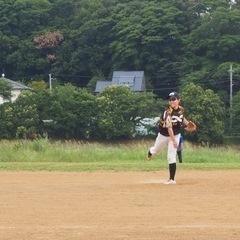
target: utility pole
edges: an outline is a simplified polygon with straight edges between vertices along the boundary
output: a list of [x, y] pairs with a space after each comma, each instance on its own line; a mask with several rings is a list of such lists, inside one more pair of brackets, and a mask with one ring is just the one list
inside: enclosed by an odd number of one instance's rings
[[49, 75], [49, 87], [51, 91], [52, 89], [52, 81], [51, 72]]
[[232, 122], [233, 118], [232, 111], [232, 91], [233, 85], [232, 78], [233, 72], [234, 72], [232, 68], [232, 64], [230, 64], [230, 69], [228, 70], [230, 74], [230, 134], [232, 134]]

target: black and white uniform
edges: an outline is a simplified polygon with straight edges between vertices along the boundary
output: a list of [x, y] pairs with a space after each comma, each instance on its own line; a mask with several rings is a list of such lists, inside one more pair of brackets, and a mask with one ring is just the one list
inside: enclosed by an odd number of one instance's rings
[[184, 117], [182, 111], [181, 107], [180, 107], [176, 110], [175, 110], [169, 106], [163, 113], [160, 117], [159, 126], [159, 132], [154, 145], [149, 149], [151, 154], [155, 155], [161, 151], [166, 146], [168, 146], [167, 155], [167, 159], [169, 164], [176, 163], [176, 156], [177, 150], [178, 149], [174, 148], [173, 143], [168, 133], [168, 128], [172, 126], [173, 131], [175, 139], [179, 143], [180, 136], [181, 136], [180, 132]]

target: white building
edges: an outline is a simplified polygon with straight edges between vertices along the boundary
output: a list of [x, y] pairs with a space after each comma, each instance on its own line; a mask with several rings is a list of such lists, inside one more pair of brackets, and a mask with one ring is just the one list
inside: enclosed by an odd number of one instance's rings
[[[11, 101], [14, 102], [23, 91], [28, 90], [33, 90], [33, 89], [17, 82], [13, 81], [9, 79], [5, 78], [5, 74], [2, 74], [2, 77], [0, 79], [1, 80], [8, 82], [12, 87], [11, 94]], [[0, 97], [0, 104], [3, 104], [5, 102], [9, 102], [9, 99], [6, 99], [1, 96]]]

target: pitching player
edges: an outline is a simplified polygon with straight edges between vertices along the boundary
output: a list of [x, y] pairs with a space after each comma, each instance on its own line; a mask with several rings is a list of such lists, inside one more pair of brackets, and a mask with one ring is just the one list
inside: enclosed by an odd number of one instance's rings
[[196, 125], [192, 122], [187, 120], [183, 115], [184, 111], [183, 107], [179, 105], [180, 103], [180, 97], [179, 93], [175, 92], [171, 92], [167, 98], [169, 105], [167, 109], [162, 113], [160, 117], [159, 128], [159, 132], [155, 141], [155, 144], [149, 149], [147, 157], [149, 161], [154, 156], [161, 151], [165, 146], [168, 146], [167, 154], [167, 158], [169, 166], [169, 172], [170, 176], [168, 181], [163, 184], [176, 184], [175, 178], [176, 168], [176, 157], [180, 136], [180, 132], [182, 124], [187, 126], [185, 129], [188, 131], [193, 131], [196, 129]]

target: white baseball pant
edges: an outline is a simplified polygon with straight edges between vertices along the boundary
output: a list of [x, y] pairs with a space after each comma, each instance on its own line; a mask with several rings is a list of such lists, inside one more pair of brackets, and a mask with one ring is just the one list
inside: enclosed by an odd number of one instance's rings
[[[167, 160], [169, 164], [176, 163], [176, 158], [177, 148], [174, 148], [173, 143], [170, 137], [169, 136], [165, 136], [159, 133], [155, 141], [154, 146], [153, 146], [149, 149], [151, 154], [154, 156], [155, 155], [162, 151], [165, 146], [168, 146], [167, 155]], [[180, 135], [181, 134], [178, 134], [174, 136], [177, 142], [179, 143]]]

